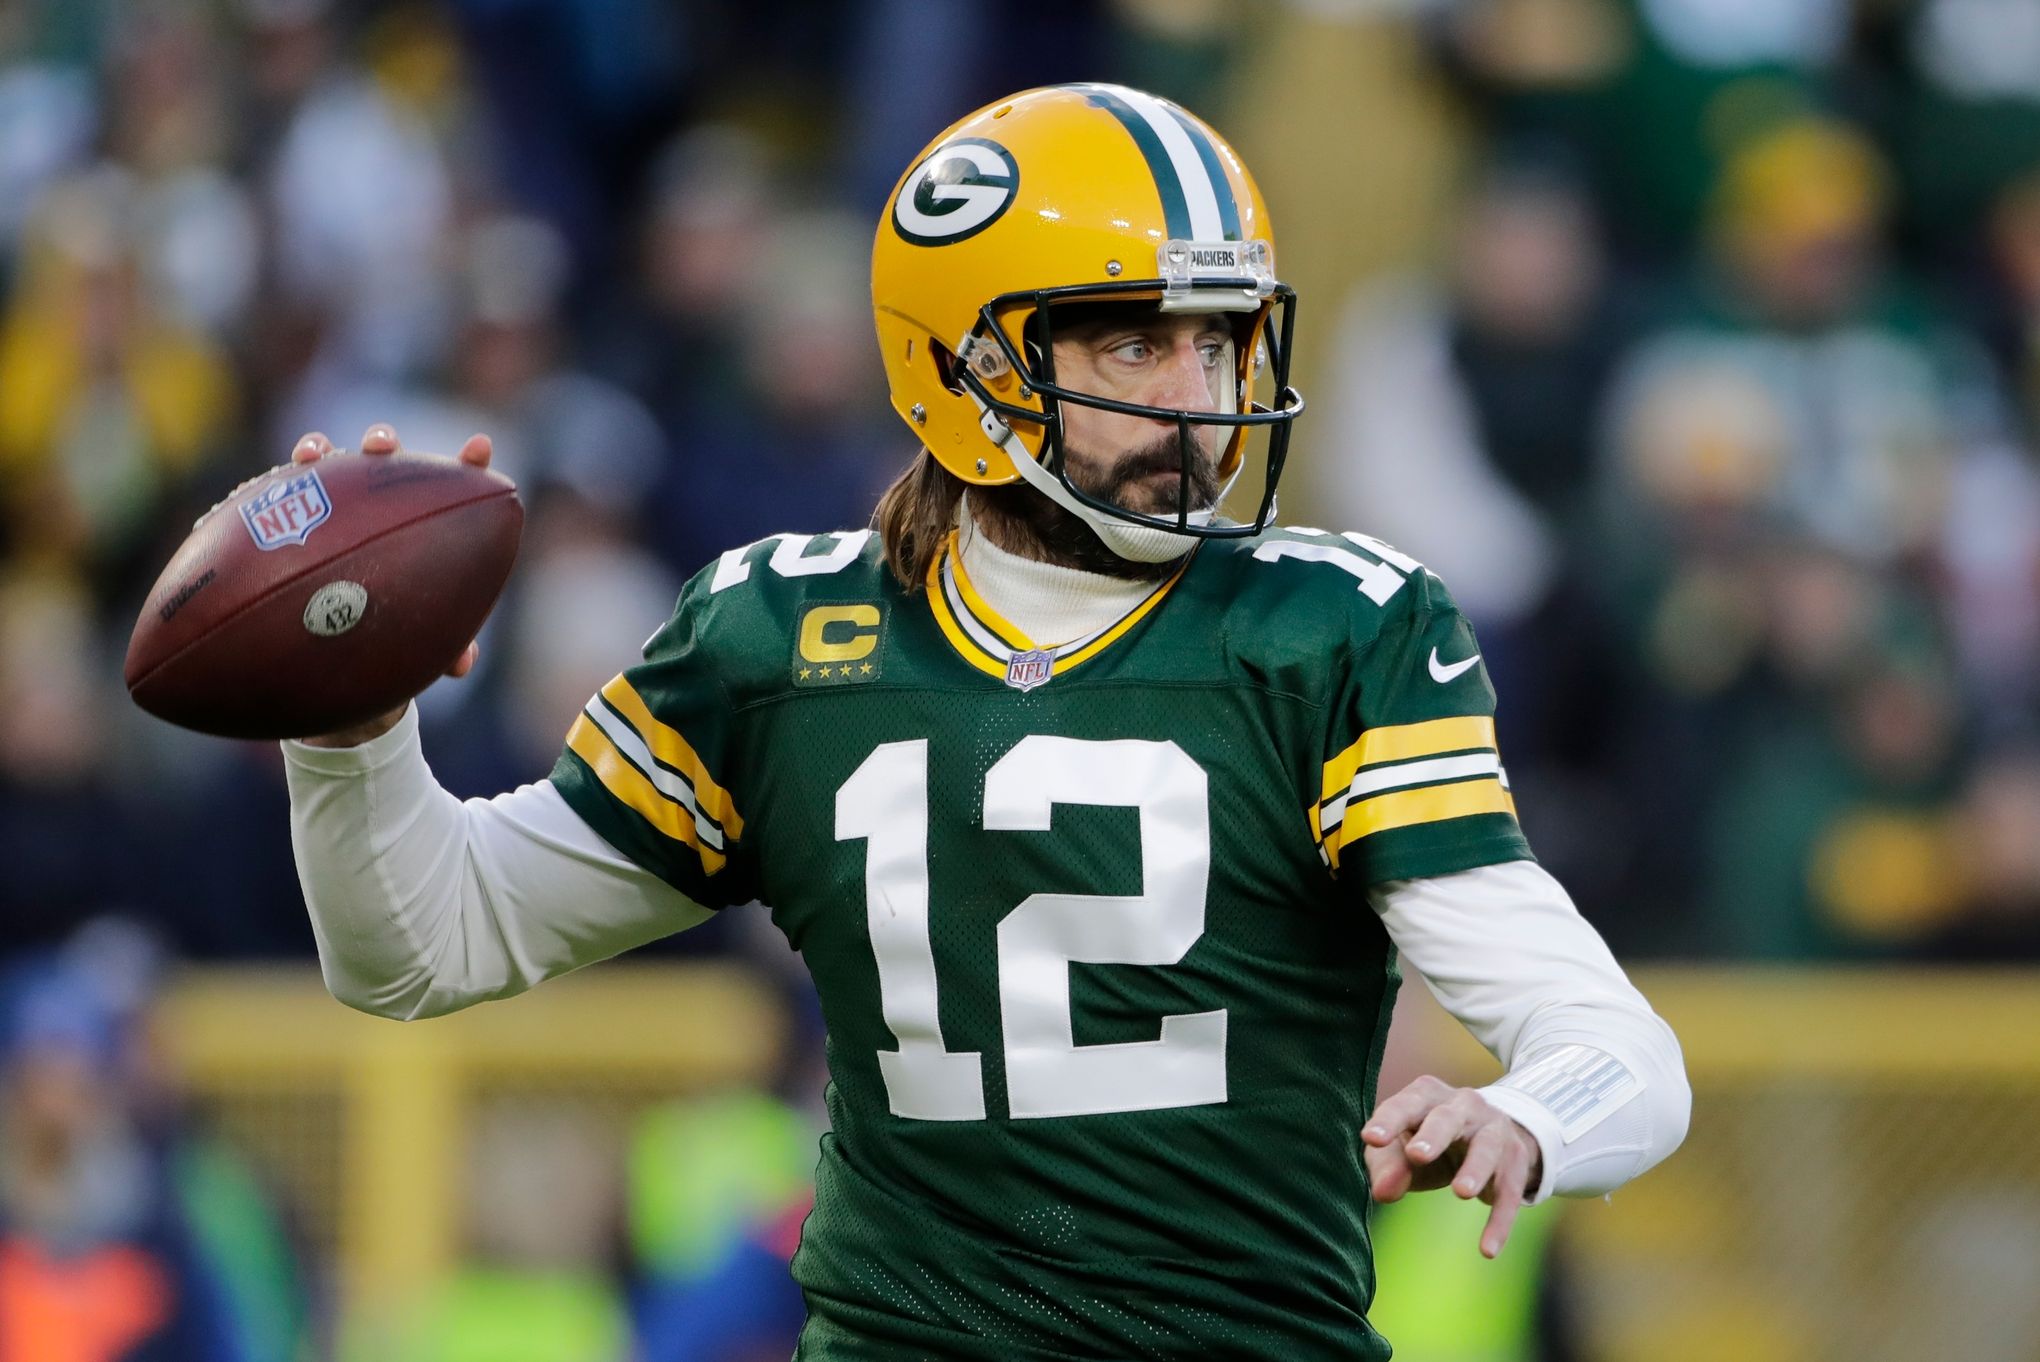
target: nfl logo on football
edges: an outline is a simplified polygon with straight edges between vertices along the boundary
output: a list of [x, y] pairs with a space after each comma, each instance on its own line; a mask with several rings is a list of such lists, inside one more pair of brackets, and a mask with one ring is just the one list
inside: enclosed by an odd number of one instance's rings
[[1046, 651], [1035, 650], [1013, 654], [1009, 661], [1005, 679], [1007, 685], [1023, 692], [1030, 691], [1050, 680], [1053, 673], [1053, 657]]
[[240, 513], [249, 532], [259, 548], [266, 551], [289, 545], [303, 545], [311, 532], [330, 517], [332, 509], [330, 500], [315, 469], [307, 470], [280, 480], [242, 505]]

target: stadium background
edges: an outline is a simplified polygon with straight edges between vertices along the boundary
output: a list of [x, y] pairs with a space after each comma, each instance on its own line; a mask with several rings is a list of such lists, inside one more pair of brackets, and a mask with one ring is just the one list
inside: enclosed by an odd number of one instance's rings
[[[0, 0], [0, 1318], [0, 1362], [359, 1357], [484, 1362], [785, 1357], [784, 1257], [801, 1210], [818, 1103], [815, 1023], [794, 962], [758, 915], [735, 914], [621, 964], [458, 1018], [406, 1028], [353, 1015], [323, 995], [291, 866], [276, 752], [169, 731], [126, 704], [117, 666], [141, 591], [193, 515], [314, 427], [349, 445], [378, 418], [429, 450], [487, 429], [532, 509], [523, 557], [473, 678], [425, 697], [426, 748], [450, 787], [485, 794], [543, 773], [574, 711], [667, 612], [680, 580], [723, 548], [769, 532], [857, 524], [910, 447], [885, 407], [862, 287], [871, 222], [911, 153], [962, 110], [1024, 85], [1104, 77], [1172, 95], [1228, 132], [1262, 181], [1301, 303], [1298, 383], [1311, 398], [1284, 495], [1286, 521], [1367, 528], [1439, 569], [1474, 619], [1502, 697], [1501, 733], [1530, 839], [1681, 1031], [1697, 1094], [1687, 1150], [1614, 1199], [1536, 1211], [1500, 1265], [1481, 1264], [1463, 1209], [1430, 1196], [1384, 1215], [1382, 1323], [1409, 1362], [2040, 1357], [2040, 749], [2040, 7], [2031, 0], [1037, 0], [710, 3], [706, 0]], [[1394, 1063], [1477, 1079], [1493, 1069], [1412, 988]]]

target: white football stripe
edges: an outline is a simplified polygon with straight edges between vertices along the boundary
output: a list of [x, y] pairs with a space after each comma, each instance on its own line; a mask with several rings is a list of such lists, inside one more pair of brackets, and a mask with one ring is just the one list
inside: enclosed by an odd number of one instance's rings
[[[955, 579], [952, 561], [945, 558], [941, 575], [945, 595], [958, 622], [980, 647], [1000, 660], [1010, 662], [1017, 651], [999, 638], [971, 612]], [[1081, 651], [1122, 621], [1114, 622], [1079, 638], [1044, 650], [1054, 659], [1060, 659]]]
[[1329, 831], [1342, 821], [1346, 807], [1351, 802], [1382, 791], [1478, 775], [1498, 775], [1500, 770], [1499, 754], [1492, 751], [1461, 756], [1440, 758], [1391, 767], [1362, 769], [1345, 793], [1325, 805], [1321, 813], [1321, 831]]
[[1082, 637], [1057, 646], [1049, 650], [1055, 658], [1060, 659], [1080, 651], [1118, 625], [1119, 621], [1115, 622]]
[[942, 584], [953, 615], [978, 646], [999, 660], [1010, 662], [1014, 649], [999, 638], [973, 615], [963, 597], [955, 578], [952, 561], [945, 559], [942, 574]]
[[1152, 129], [1167, 152], [1182, 188], [1190, 217], [1191, 239], [1200, 242], [1221, 242], [1225, 235], [1215, 187], [1193, 143], [1180, 122], [1153, 96], [1122, 86], [1109, 86], [1111, 90], [1139, 115]]
[[678, 775], [657, 763], [647, 746], [634, 729], [611, 712], [599, 698], [590, 701], [584, 712], [652, 782], [661, 793], [688, 811], [703, 843], [719, 851], [724, 849], [723, 833], [718, 825], [700, 812], [691, 786]]

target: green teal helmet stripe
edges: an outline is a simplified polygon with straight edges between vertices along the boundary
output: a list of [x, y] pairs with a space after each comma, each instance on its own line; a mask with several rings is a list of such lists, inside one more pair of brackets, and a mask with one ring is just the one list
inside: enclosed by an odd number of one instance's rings
[[1222, 226], [1224, 240], [1235, 241], [1243, 239], [1238, 206], [1230, 182], [1226, 176], [1215, 146], [1202, 127], [1180, 110], [1172, 107], [1170, 111], [1186, 133], [1212, 185]]
[[1150, 95], [1125, 87], [1106, 87], [1144, 122], [1160, 143], [1173, 170], [1188, 211], [1188, 240], [1207, 241], [1223, 240], [1223, 221], [1219, 206], [1219, 190], [1183, 124], [1177, 119], [1175, 107]]
[[1165, 228], [1169, 239], [1193, 239], [1191, 214], [1176, 166], [1156, 129], [1130, 105], [1116, 86], [1082, 85], [1073, 88], [1083, 93], [1089, 102], [1110, 112], [1126, 129], [1145, 159], [1158, 189], [1165, 217]]

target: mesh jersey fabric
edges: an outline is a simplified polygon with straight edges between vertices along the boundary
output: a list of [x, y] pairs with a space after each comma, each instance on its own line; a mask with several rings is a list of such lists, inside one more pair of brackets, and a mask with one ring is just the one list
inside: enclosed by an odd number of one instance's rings
[[[694, 580], [639, 664], [592, 698], [551, 779], [604, 839], [696, 900], [717, 908], [761, 899], [814, 975], [828, 1028], [830, 1134], [823, 1138], [814, 1207], [792, 1266], [810, 1307], [799, 1358], [1387, 1358], [1365, 1315], [1373, 1284], [1358, 1130], [1371, 1105], [1398, 968], [1365, 886], [1528, 857], [1493, 745], [1494, 698], [1472, 636], [1438, 580], [1385, 545], [1310, 531], [1275, 531], [1251, 540], [1210, 543], [1117, 634], [1052, 660], [1053, 676], [1036, 686], [1044, 657], [957, 591], [946, 578], [910, 595], [892, 581], [868, 536], [790, 537], [733, 551]], [[904, 1074], [933, 1068], [940, 1120]]]

